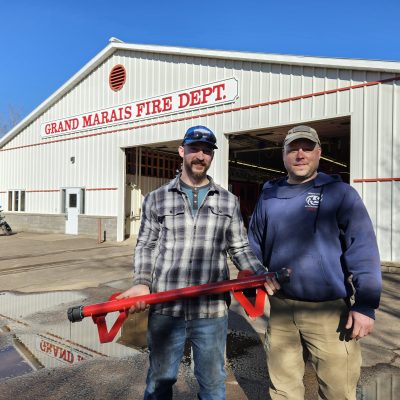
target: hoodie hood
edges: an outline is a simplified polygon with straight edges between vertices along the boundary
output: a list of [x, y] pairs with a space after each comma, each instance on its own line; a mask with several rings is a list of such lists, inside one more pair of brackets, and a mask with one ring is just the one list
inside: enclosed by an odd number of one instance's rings
[[[270, 198], [274, 198], [287, 199], [292, 198], [308, 190], [313, 187], [318, 188], [320, 193], [323, 191], [323, 187], [330, 184], [343, 181], [339, 175], [328, 175], [324, 173], [319, 172], [314, 180], [307, 182], [303, 184], [295, 185], [287, 185], [287, 177], [280, 178], [266, 182], [263, 187], [262, 194], [264, 199]], [[298, 190], [293, 190], [294, 186], [296, 186]]]

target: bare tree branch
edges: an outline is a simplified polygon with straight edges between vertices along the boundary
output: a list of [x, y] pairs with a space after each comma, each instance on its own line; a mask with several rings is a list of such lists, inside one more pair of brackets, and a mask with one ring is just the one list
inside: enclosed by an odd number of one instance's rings
[[22, 118], [22, 115], [19, 109], [11, 105], [7, 106], [7, 110], [6, 114], [0, 114], [0, 138], [4, 135], [16, 125], [19, 123]]

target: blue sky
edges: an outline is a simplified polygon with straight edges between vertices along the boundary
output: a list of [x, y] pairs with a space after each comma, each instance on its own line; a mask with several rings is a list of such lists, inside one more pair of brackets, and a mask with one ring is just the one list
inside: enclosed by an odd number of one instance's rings
[[0, 125], [10, 118], [10, 108], [22, 118], [36, 108], [108, 44], [108, 39], [113, 36], [129, 43], [151, 44], [283, 54], [389, 60], [400, 61], [400, 49], [398, 43], [400, 35], [400, 0], [394, 0], [324, 0], [278, 0], [184, 1], [150, 1], [120, 0], [116, 1], [88, 0], [15, 0], [11, 1], [1, 0], [0, 11]]

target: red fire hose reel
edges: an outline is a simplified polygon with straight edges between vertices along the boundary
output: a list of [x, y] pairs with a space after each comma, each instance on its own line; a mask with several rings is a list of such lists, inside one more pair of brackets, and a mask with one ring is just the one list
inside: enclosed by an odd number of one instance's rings
[[[143, 302], [149, 305], [173, 301], [185, 298], [196, 297], [204, 295], [218, 294], [231, 291], [236, 299], [242, 306], [250, 317], [258, 317], [262, 315], [264, 311], [264, 305], [266, 293], [264, 289], [264, 283], [267, 277], [271, 278], [275, 277], [281, 284], [288, 281], [290, 272], [288, 269], [283, 269], [277, 272], [271, 272], [260, 275], [254, 275], [252, 271], [248, 270], [240, 271], [237, 279], [222, 281], [166, 291], [117, 300], [114, 299], [119, 293], [113, 294], [107, 302], [83, 306], [72, 307], [68, 309], [68, 319], [72, 322], [77, 322], [86, 317], [91, 316], [98, 329], [99, 339], [101, 343], [112, 342], [129, 313], [129, 309], [138, 302]], [[109, 331], [105, 319], [108, 313], [119, 311], [119, 316]], [[254, 304], [245, 295], [243, 291], [251, 288], [256, 289], [256, 294]]]

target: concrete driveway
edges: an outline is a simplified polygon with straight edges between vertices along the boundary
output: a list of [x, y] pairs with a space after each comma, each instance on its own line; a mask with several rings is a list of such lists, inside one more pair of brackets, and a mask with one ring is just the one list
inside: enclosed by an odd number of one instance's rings
[[[105, 301], [112, 293], [124, 290], [131, 285], [132, 259], [135, 241], [131, 239], [121, 243], [113, 242], [98, 243], [93, 239], [82, 237], [57, 234], [35, 234], [22, 232], [8, 237], [0, 235], [0, 357], [7, 361], [5, 371], [0, 370], [0, 399], [18, 398], [41, 399], [71, 398], [134, 399], [141, 398], [144, 388], [147, 359], [146, 350], [138, 347], [144, 336], [145, 316], [131, 323], [137, 334], [137, 343], [129, 342], [128, 327], [114, 343], [103, 345], [98, 343], [96, 326], [88, 319], [72, 325], [66, 319], [66, 309], [71, 306]], [[362, 341], [363, 351], [363, 367], [358, 395], [360, 399], [396, 399], [389, 392], [400, 386], [400, 332], [399, 313], [400, 303], [398, 293], [400, 273], [384, 273], [384, 291], [374, 333]], [[257, 399], [267, 399], [268, 377], [265, 364], [266, 358], [263, 343], [267, 318], [260, 318], [253, 322], [249, 321], [240, 306], [233, 300], [230, 315], [230, 327], [227, 351], [227, 398], [232, 400]], [[196, 399], [197, 384], [193, 376], [189, 351], [181, 368], [180, 377], [176, 385], [175, 399]], [[317, 399], [315, 378], [312, 369], [306, 368], [306, 400]]]

